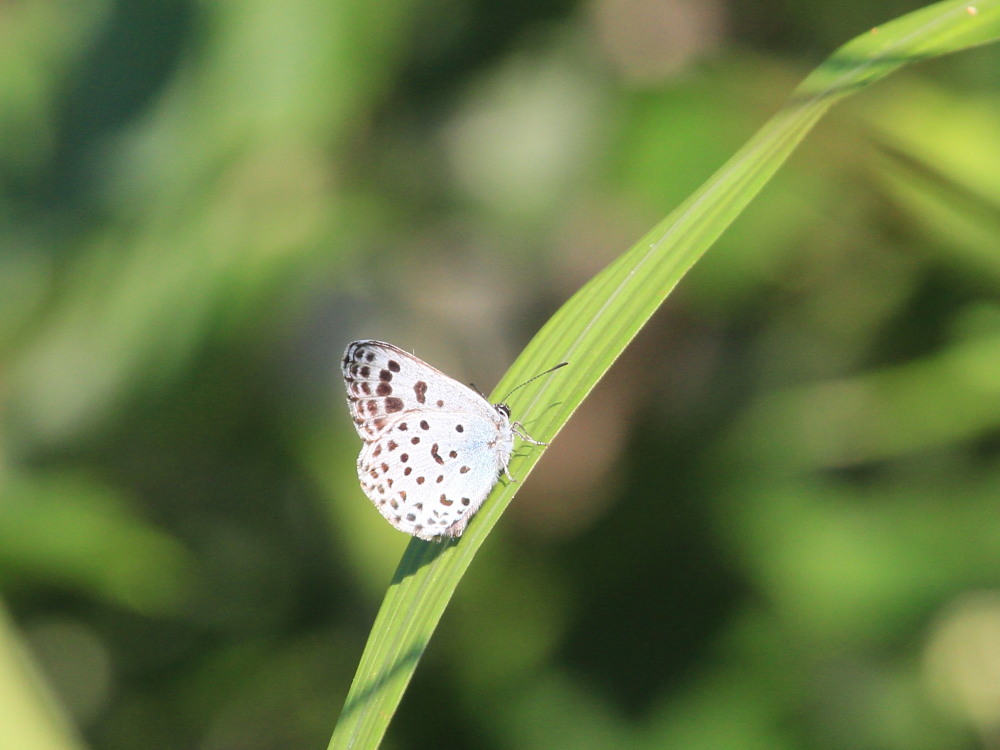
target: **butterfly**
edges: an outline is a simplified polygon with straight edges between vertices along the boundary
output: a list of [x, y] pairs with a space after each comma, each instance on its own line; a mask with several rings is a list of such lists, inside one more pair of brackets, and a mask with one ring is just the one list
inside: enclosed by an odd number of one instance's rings
[[[513, 479], [506, 471], [513, 451], [515, 435], [534, 445], [546, 445], [527, 436], [518, 422], [511, 422], [507, 403], [491, 404], [484, 396], [450, 377], [415, 356], [388, 343], [372, 340], [350, 342], [341, 361], [353, 423], [364, 444], [356, 464], [362, 489], [383, 516], [396, 528], [426, 541], [460, 537], [473, 515], [477, 512], [502, 473]], [[535, 377], [539, 377], [567, 364], [563, 363]]]

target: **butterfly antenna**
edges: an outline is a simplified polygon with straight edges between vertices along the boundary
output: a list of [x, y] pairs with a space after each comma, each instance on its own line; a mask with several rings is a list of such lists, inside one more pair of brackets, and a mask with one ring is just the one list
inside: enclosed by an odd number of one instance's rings
[[501, 404], [505, 403], [514, 392], [536, 380], [557, 370], [569, 364], [569, 362], [563, 362], [534, 376], [512, 389], [500, 402]]

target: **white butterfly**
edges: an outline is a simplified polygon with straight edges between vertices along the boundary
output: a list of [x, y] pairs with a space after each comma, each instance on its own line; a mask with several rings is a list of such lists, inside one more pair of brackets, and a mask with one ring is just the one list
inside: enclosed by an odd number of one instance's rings
[[504, 403], [490, 404], [483, 396], [412, 355], [392, 345], [371, 339], [349, 343], [342, 362], [349, 405], [357, 432], [365, 443], [357, 461], [358, 475], [364, 492], [388, 521], [398, 529], [425, 540], [460, 536], [508, 465], [512, 454], [515, 434], [532, 444], [543, 445], [524, 434], [517, 422], [511, 423], [509, 407]]

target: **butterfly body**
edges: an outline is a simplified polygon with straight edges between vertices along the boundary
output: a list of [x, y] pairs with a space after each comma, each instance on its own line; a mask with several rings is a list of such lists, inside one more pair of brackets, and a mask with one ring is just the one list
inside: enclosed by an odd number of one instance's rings
[[383, 341], [354, 341], [346, 349], [342, 364], [350, 409], [356, 430], [364, 442], [356, 467], [363, 491], [393, 527], [427, 541], [460, 536], [508, 465], [513, 450], [515, 430], [506, 404], [491, 405], [484, 397], [409, 353]]

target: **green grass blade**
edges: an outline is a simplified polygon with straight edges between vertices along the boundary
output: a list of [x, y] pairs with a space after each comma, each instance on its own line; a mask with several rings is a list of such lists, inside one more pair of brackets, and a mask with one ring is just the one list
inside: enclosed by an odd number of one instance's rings
[[3, 728], [4, 747], [38, 750], [84, 750], [85, 746], [76, 734], [74, 729], [27, 653], [20, 636], [6, 609], [0, 606], [0, 712], [0, 724]]
[[[1000, 0], [977, 3], [942, 2], [914, 12], [856, 38], [838, 50], [798, 87], [788, 103], [737, 153], [694, 194], [637, 243], [584, 286], [545, 325], [506, 374], [493, 395], [498, 398], [515, 385], [565, 359], [573, 364], [518, 391], [510, 401], [511, 410], [536, 439], [550, 441], [682, 277], [748, 204], [832, 103], [909, 63], [1000, 39]], [[465, 570], [520, 484], [499, 484], [459, 543], [441, 545], [413, 540], [404, 554], [378, 615], [329, 748], [377, 748], [433, 631]], [[527, 476], [543, 450], [529, 445], [517, 451], [509, 470], [519, 480]]]

